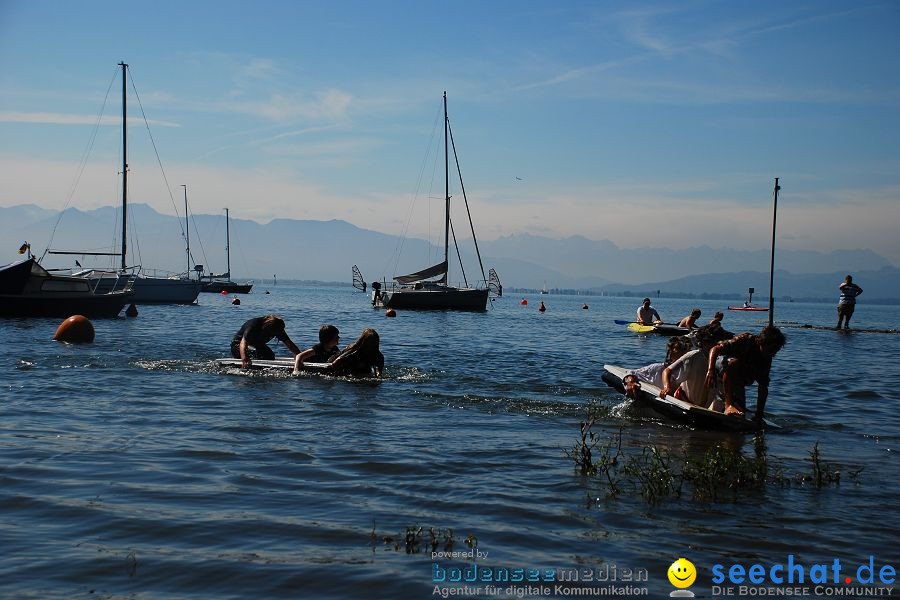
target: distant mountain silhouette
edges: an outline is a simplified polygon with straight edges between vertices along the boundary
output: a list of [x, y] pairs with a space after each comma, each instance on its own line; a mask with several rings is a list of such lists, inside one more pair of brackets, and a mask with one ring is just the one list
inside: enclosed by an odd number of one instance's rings
[[[578, 235], [558, 240], [524, 233], [480, 242], [485, 268], [496, 267], [505, 286], [539, 289], [545, 280], [551, 288], [582, 289], [592, 288], [609, 292], [642, 289], [663, 289], [674, 292], [743, 294], [751, 285], [761, 292], [768, 289], [769, 250], [748, 251], [700, 246], [682, 250], [663, 248], [621, 249], [608, 240], [594, 241]], [[277, 219], [265, 224], [240, 218], [240, 207], [233, 207], [231, 223], [232, 275], [237, 278], [269, 279], [276, 273], [278, 278], [350, 282], [350, 267], [356, 263], [369, 282], [420, 269], [441, 259], [443, 251], [423, 240], [411, 238], [400, 241], [398, 237], [360, 228], [342, 220], [321, 221]], [[120, 240], [118, 209], [108, 206], [87, 212], [69, 208], [64, 214], [31, 205], [0, 208], [0, 237], [8, 248], [0, 256], [0, 263], [15, 260], [15, 252], [24, 239], [30, 242], [34, 253], [41, 256], [59, 219], [52, 245], [54, 249], [89, 251], [116, 251]], [[893, 264], [869, 249], [822, 252], [778, 250], [776, 285], [778, 295], [830, 298], [835, 295], [835, 278], [852, 271], [869, 296], [900, 297], [900, 285], [895, 285]], [[132, 204], [129, 213], [129, 263], [181, 272], [188, 268], [182, 219], [158, 213], [146, 204]], [[225, 270], [225, 214], [191, 216], [191, 261], [217, 273]], [[77, 259], [84, 265], [118, 264], [116, 259], [93, 260], [88, 257], [49, 255], [43, 260], [46, 267], [69, 267]], [[481, 280], [470, 241], [460, 239], [468, 282]], [[455, 256], [451, 258], [451, 281], [463, 280]]]
[[[714, 273], [690, 276], [673, 280], [646, 283], [634, 285], [611, 284], [594, 288], [595, 291], [613, 294], [630, 293], [636, 295], [652, 295], [657, 289], [669, 294], [686, 294], [744, 298], [749, 287], [755, 288], [754, 303], [764, 305], [768, 298], [769, 273], [744, 271], [733, 273]], [[776, 269], [774, 280], [775, 298], [789, 297], [796, 300], [815, 299], [833, 299], [836, 303], [838, 296], [838, 288], [848, 271], [835, 271], [830, 273], [796, 274]], [[852, 270], [854, 280], [865, 290], [861, 300], [867, 302], [900, 299], [900, 269], [886, 266], [876, 270]]]

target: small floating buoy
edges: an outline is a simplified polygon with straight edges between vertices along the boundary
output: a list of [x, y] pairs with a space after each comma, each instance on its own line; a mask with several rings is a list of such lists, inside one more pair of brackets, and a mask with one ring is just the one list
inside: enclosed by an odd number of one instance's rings
[[587, 304], [585, 304], [587, 303], [583, 304], [582, 309], [584, 310], [588, 310], [589, 308]]
[[542, 313], [546, 311], [546, 307], [545, 307], [543, 302], [541, 301], [539, 308], [538, 307], [539, 312], [543, 312]]
[[232, 299], [231, 304], [234, 305], [240, 305], [241, 303], [240, 299], [236, 297]]
[[520, 302], [521, 305], [527, 305], [528, 303], [527, 299], [523, 298]]
[[385, 312], [385, 316], [388, 317], [396, 317], [396, 311], [392, 308], [388, 308]]
[[226, 296], [228, 295], [228, 292], [226, 290], [222, 290], [220, 293], [221, 295]]
[[85, 317], [81, 315], [75, 315], [68, 318], [61, 323], [54, 335], [53, 340], [72, 343], [89, 343], [93, 342], [95, 335], [95, 331], [91, 322]]
[[134, 317], [138, 316], [138, 311], [135, 304], [133, 302], [126, 310], [125, 312], [126, 316], [130, 317]]
[[271, 291], [267, 290], [266, 289], [265, 294], [270, 294], [270, 292]]

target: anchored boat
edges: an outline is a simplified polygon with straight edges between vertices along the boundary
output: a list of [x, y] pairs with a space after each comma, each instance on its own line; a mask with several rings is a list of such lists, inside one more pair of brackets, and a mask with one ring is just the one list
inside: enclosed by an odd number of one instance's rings
[[[445, 205], [443, 261], [414, 273], [395, 276], [390, 286], [376, 282], [372, 284], [372, 307], [419, 310], [462, 310], [485, 311], [489, 295], [502, 296], [502, 286], [495, 270], [489, 269], [489, 277], [485, 278], [484, 272], [461, 175], [459, 171], [459, 163], [449, 124], [446, 91], [443, 97], [444, 125]], [[460, 258], [460, 269], [464, 282], [462, 286], [453, 286], [448, 282], [449, 260], [449, 243], [451, 232], [456, 246], [456, 237], [453, 231], [450, 215], [449, 168], [449, 145], [453, 145], [453, 153], [459, 176], [460, 186], [464, 200], [484, 286], [480, 287], [470, 287]], [[353, 270], [355, 288], [366, 291], [366, 283], [355, 264]], [[459, 258], [459, 249], [457, 244], [457, 254]]]

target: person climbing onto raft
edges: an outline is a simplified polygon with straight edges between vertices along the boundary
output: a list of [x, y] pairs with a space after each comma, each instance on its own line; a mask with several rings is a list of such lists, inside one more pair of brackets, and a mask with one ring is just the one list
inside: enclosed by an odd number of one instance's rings
[[284, 320], [272, 314], [247, 320], [233, 337], [230, 348], [232, 357], [241, 359], [243, 368], [250, 368], [253, 359], [273, 360], [275, 356], [273, 350], [266, 345], [272, 338], [276, 338], [284, 343], [294, 356], [300, 354], [300, 350], [287, 334]]
[[719, 377], [721, 384], [721, 389], [724, 399], [726, 415], [743, 416], [745, 409], [745, 387], [756, 381], [758, 386], [757, 403], [754, 419], [760, 422], [763, 418], [768, 392], [772, 362], [775, 355], [786, 343], [785, 335], [776, 327], [769, 324], [757, 336], [746, 332], [731, 339], [719, 343], [710, 350], [706, 380], [706, 386], [712, 388]]

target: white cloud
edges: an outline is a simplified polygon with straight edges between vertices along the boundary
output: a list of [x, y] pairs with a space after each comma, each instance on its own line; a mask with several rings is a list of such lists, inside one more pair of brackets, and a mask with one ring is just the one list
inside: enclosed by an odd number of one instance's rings
[[[0, 122], [32, 123], [70, 125], [95, 125], [99, 122], [97, 116], [40, 112], [0, 112]], [[103, 126], [121, 126], [122, 121], [121, 117], [111, 116], [102, 116], [99, 124]], [[154, 126], [167, 127], [182, 127], [178, 123], [148, 119], [147, 123]], [[136, 117], [130, 117], [126, 120], [131, 124], [144, 124], [144, 120]]]

